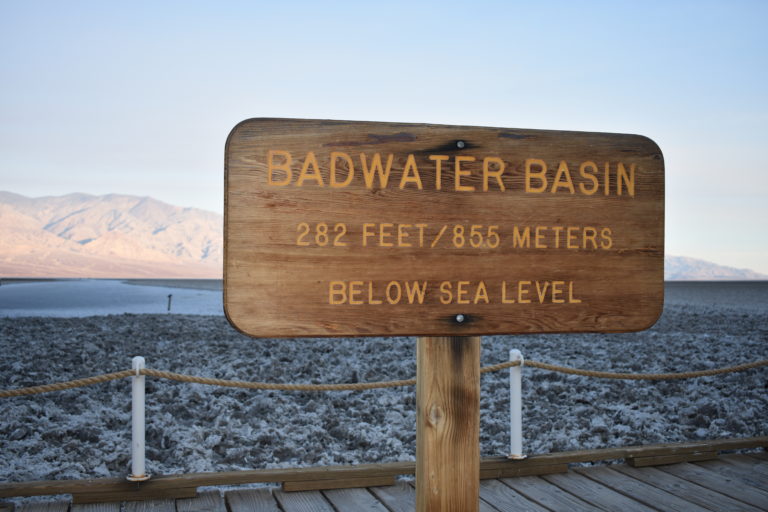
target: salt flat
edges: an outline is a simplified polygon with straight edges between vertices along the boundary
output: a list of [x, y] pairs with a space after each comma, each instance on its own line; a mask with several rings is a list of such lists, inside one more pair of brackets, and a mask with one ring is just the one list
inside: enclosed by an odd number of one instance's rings
[[[91, 279], [60, 280], [4, 283], [0, 286], [0, 317], [44, 316], [49, 317], [80, 317], [116, 314], [155, 314], [168, 312], [168, 295], [172, 295], [170, 312], [178, 314], [209, 315], [223, 315], [221, 290], [189, 287], [181, 287], [187, 282], [167, 280], [162, 281], [146, 280], [137, 281], [141, 286], [132, 286], [132, 281]], [[209, 280], [199, 280], [204, 286]]]
[[[107, 290], [146, 290], [160, 314], [117, 314], [83, 317], [0, 317], [0, 389], [42, 384], [127, 369], [133, 355], [144, 355], [150, 368], [219, 378], [294, 383], [353, 382], [405, 379], [415, 375], [415, 343], [413, 338], [256, 340], [236, 332], [222, 315], [165, 314], [163, 299], [182, 290], [107, 283]], [[152, 474], [268, 467], [414, 460], [415, 453], [415, 395], [413, 387], [330, 393], [253, 391], [185, 384], [149, 378], [147, 396], [147, 467]], [[623, 381], [592, 379], [524, 368], [524, 448], [529, 453], [768, 434], [766, 368], [728, 375], [677, 381]], [[483, 337], [482, 365], [505, 361], [510, 348], [519, 348], [528, 359], [582, 368], [626, 372], [678, 372], [727, 366], [768, 358], [768, 283], [728, 283], [697, 286], [670, 284], [663, 316], [653, 328], [639, 333], [508, 336]], [[130, 383], [128, 379], [75, 390], [2, 400], [0, 422], [0, 479], [9, 481], [119, 476], [127, 474], [130, 454]], [[481, 386], [481, 454], [504, 455], [508, 449], [508, 372], [484, 374]], [[201, 292], [200, 300], [220, 301], [220, 292]], [[99, 305], [90, 300], [78, 308], [94, 311]], [[2, 286], [0, 290], [33, 286], [33, 284]]]

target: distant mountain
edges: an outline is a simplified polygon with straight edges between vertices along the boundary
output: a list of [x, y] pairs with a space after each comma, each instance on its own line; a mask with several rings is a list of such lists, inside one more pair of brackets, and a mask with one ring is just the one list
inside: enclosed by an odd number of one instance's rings
[[[203, 210], [173, 206], [151, 198], [112, 194], [97, 196], [76, 193], [57, 197], [30, 198], [13, 193], [0, 191], [0, 277], [193, 278], [221, 278], [223, 255], [223, 219], [221, 215]], [[750, 270], [731, 268], [698, 259], [668, 255], [665, 259], [665, 280], [768, 280], [768, 276]]]
[[665, 256], [665, 280], [671, 281], [678, 280], [710, 281], [719, 280], [768, 280], [768, 275], [758, 273], [748, 269], [741, 269], [724, 266], [698, 259], [676, 256]]
[[222, 273], [223, 248], [223, 220], [221, 215], [197, 209], [176, 207], [151, 198], [112, 194], [101, 196], [74, 194], [57, 197], [30, 198], [8, 192], [0, 192], [0, 276], [29, 277], [105, 277], [138, 278], [167, 277], [192, 278], [220, 278]]

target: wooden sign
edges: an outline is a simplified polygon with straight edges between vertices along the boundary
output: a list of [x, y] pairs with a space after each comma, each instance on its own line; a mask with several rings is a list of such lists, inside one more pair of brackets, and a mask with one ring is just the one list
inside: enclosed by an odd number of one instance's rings
[[650, 327], [659, 316], [663, 305], [664, 167], [661, 149], [648, 138], [634, 135], [411, 124], [279, 119], [250, 119], [234, 127], [226, 145], [225, 240], [225, 311], [231, 323], [246, 334], [262, 337], [401, 335], [466, 335], [516, 333], [634, 331]]

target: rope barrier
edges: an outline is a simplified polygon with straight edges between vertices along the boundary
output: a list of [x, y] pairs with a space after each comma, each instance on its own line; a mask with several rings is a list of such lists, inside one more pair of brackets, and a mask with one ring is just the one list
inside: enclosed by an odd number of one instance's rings
[[[145, 368], [138, 371], [143, 375], [182, 382], [216, 386], [252, 389], [291, 391], [354, 391], [415, 385], [416, 379], [363, 383], [323, 384], [288, 384], [242, 381], [207, 378]], [[630, 380], [674, 380], [703, 377], [744, 371], [760, 367], [768, 366], [768, 359], [723, 368], [677, 373], [655, 373], [643, 374], [610, 372], [578, 369], [534, 361], [526, 360], [526, 366], [562, 373], [596, 378]], [[0, 390], [0, 398], [6, 398], [57, 391], [92, 385], [137, 375], [133, 369], [69, 381], [51, 384], [8, 390]], [[487, 373], [521, 365], [519, 361], [510, 361], [480, 368], [481, 373]]]
[[0, 390], [0, 398], [4, 398], [58, 391], [97, 384], [110, 381], [130, 377], [136, 373], [132, 370], [125, 370], [123, 371], [106, 374], [85, 378], [64, 382], [23, 388], [12, 390]]
[[184, 382], [218, 386], [252, 389], [293, 391], [331, 391], [360, 390], [406, 386], [416, 384], [416, 379], [363, 383], [327, 384], [289, 384], [237, 381], [191, 376], [169, 372], [146, 369], [141, 373], [150, 376]]

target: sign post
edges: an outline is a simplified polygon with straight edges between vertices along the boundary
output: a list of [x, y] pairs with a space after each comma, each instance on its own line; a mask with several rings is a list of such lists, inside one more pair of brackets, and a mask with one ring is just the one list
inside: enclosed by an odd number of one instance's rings
[[416, 470], [417, 504], [416, 511], [451, 511], [460, 512], [477, 510], [479, 505], [479, 473], [480, 451], [479, 447], [480, 399], [480, 337], [420, 337], [417, 341], [417, 431]]
[[622, 332], [646, 329], [656, 322], [663, 305], [664, 209], [664, 167], [662, 153], [652, 140], [636, 135], [413, 124], [284, 119], [250, 119], [235, 126], [228, 139], [225, 156], [225, 222], [224, 309], [231, 324], [243, 332], [255, 337], [418, 336], [418, 385], [417, 485], [419, 510], [476, 510], [478, 506], [479, 450], [479, 334]]

